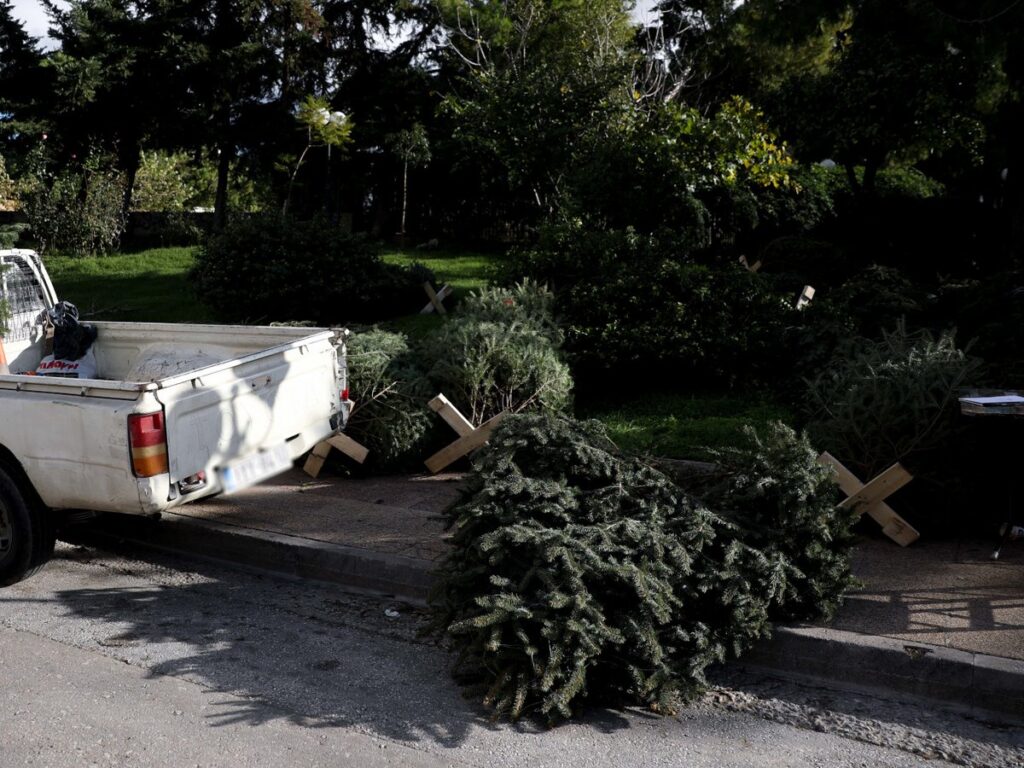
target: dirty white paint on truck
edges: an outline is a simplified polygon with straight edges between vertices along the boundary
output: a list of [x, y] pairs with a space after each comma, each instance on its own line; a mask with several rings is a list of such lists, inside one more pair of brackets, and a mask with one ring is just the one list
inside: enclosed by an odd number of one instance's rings
[[337, 332], [306, 328], [95, 322], [97, 379], [61, 379], [23, 374], [35, 370], [44, 354], [43, 313], [58, 300], [41, 260], [30, 250], [0, 250], [0, 297], [9, 308], [3, 345], [9, 373], [0, 372], [0, 587], [15, 582], [41, 566], [50, 557], [61, 510], [83, 510], [152, 515], [200, 498], [245, 487], [290, 467], [292, 462], [344, 425], [348, 411], [343, 344]]

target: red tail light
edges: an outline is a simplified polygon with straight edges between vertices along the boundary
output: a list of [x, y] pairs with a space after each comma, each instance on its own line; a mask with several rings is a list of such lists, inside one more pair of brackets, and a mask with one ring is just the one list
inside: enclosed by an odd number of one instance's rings
[[132, 463], [135, 476], [145, 478], [167, 473], [169, 469], [164, 416], [162, 412], [147, 414], [137, 414], [129, 416], [128, 421]]

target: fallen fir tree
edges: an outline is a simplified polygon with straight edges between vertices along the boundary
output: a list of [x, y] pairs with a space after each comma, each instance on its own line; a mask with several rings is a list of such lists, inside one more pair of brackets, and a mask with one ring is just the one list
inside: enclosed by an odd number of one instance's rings
[[[642, 705], [669, 714], [702, 690], [707, 666], [737, 656], [769, 632], [771, 615], [808, 591], [786, 545], [757, 548], [748, 543], [739, 507], [728, 512], [733, 522], [703, 506], [662, 473], [636, 459], [622, 458], [599, 424], [546, 415], [524, 415], [508, 419], [477, 458], [465, 497], [447, 512], [453, 548], [441, 567], [433, 602], [436, 628], [458, 653], [457, 673], [477, 688], [496, 717], [540, 716], [552, 722], [569, 717], [586, 705]], [[819, 473], [808, 498], [833, 510], [835, 501], [827, 475]], [[729, 503], [751, 492], [743, 482], [739, 495], [717, 486], [716, 499]], [[772, 435], [789, 452], [801, 440], [790, 432]], [[835, 532], [848, 531], [849, 520], [831, 516]], [[804, 440], [796, 462], [814, 461]], [[837, 579], [829, 587], [841, 591], [848, 582]], [[842, 548], [849, 546], [844, 536], [833, 536]]]

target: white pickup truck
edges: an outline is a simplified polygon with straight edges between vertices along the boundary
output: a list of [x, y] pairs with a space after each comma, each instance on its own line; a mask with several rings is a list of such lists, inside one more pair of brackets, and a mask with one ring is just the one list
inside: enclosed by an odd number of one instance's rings
[[7, 371], [0, 360], [0, 586], [10, 585], [40, 568], [52, 555], [56, 530], [65, 511], [82, 510], [153, 515], [190, 501], [254, 484], [290, 467], [293, 461], [344, 425], [349, 411], [343, 341], [334, 331], [308, 328], [95, 322], [96, 379], [58, 378], [33, 375], [43, 357], [45, 332], [41, 319], [58, 299], [39, 255], [25, 250], [0, 250], [0, 308], [6, 303], [6, 330], [2, 342]]

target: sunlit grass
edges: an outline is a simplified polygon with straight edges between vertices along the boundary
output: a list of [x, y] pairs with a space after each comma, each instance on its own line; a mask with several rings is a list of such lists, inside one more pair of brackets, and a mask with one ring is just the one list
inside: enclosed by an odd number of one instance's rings
[[783, 407], [763, 400], [735, 395], [707, 394], [656, 394], [605, 407], [598, 405], [580, 408], [580, 415], [602, 421], [617, 445], [627, 452], [668, 458], [713, 460], [709, 450], [742, 444], [742, 428], [749, 424], [759, 429], [773, 420], [792, 421], [792, 415]]
[[497, 256], [473, 251], [438, 251], [390, 250], [383, 253], [383, 259], [389, 263], [401, 265], [422, 264], [432, 270], [437, 277], [439, 289], [443, 284], [449, 284], [457, 293], [466, 292], [486, 286], [490, 280], [497, 265]]
[[213, 314], [198, 300], [186, 276], [194, 263], [197, 248], [159, 248], [133, 253], [81, 258], [49, 256], [44, 261], [59, 297], [77, 305], [84, 319], [153, 322], [210, 322]]

